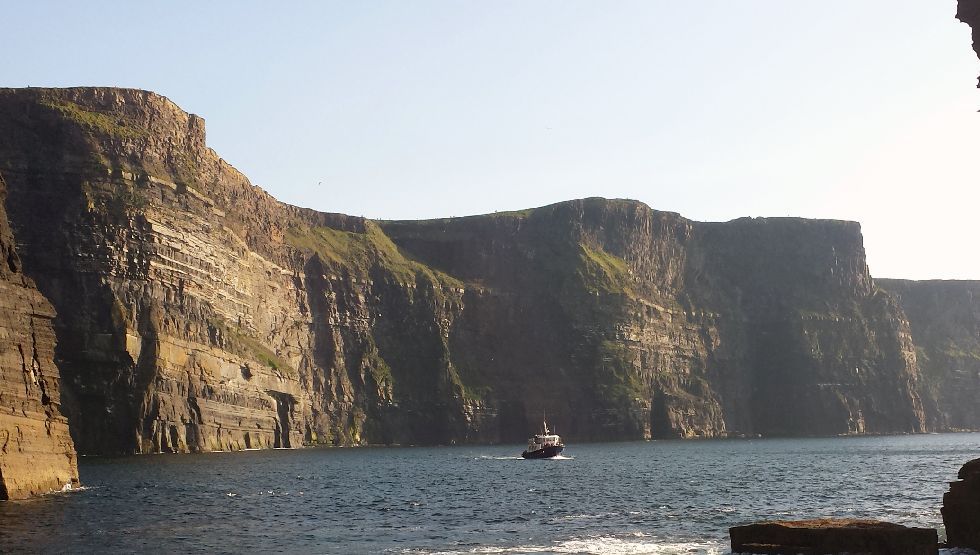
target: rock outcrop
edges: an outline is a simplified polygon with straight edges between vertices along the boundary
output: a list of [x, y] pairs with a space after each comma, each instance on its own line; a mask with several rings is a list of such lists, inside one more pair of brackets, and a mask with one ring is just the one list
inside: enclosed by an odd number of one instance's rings
[[23, 273], [4, 209], [6, 186], [0, 175], [0, 500], [21, 498], [79, 485], [75, 452], [69, 433], [67, 420], [60, 411], [59, 371], [53, 360], [54, 338], [51, 321], [55, 315], [52, 307]]
[[944, 494], [943, 505], [941, 511], [947, 535], [947, 545], [951, 547], [968, 548], [980, 553], [980, 459], [975, 459], [965, 464], [958, 473], [958, 481], [950, 483], [950, 491]]
[[[958, 0], [956, 16], [959, 20], [969, 25], [972, 29], [973, 48], [980, 58], [980, 0]], [[978, 81], [978, 87], [980, 87], [980, 81]]]
[[908, 323], [892, 297], [878, 288], [868, 273], [858, 224], [783, 218], [700, 223], [629, 200], [584, 199], [513, 213], [419, 222], [379, 222], [291, 207], [274, 200], [206, 147], [203, 122], [155, 93], [123, 89], [0, 89], [0, 168], [10, 185], [9, 212], [27, 272], [54, 305], [64, 405], [80, 453], [107, 453], [216, 450], [313, 444], [428, 443], [519, 440], [540, 421], [542, 410], [563, 435], [573, 440], [913, 432], [926, 430], [917, 363]]
[[906, 527], [901, 525], [871, 520], [837, 519], [820, 519], [799, 521], [771, 521], [730, 528], [732, 553], [802, 555], [815, 555], [839, 553], [856, 553], [876, 555], [934, 555], [938, 553], [938, 535], [935, 529]]

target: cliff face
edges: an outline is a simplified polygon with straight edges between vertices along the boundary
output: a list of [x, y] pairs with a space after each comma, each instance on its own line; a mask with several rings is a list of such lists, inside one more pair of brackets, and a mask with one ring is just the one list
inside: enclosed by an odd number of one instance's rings
[[0, 176], [0, 500], [20, 498], [78, 485], [78, 476], [75, 453], [69, 433], [67, 419], [60, 413], [59, 372], [53, 361], [54, 335], [51, 324], [54, 312], [51, 306], [37, 290], [31, 280], [24, 276], [4, 209], [6, 185]]
[[312, 444], [415, 443], [521, 440], [546, 410], [550, 423], [574, 440], [627, 438], [906, 432], [925, 429], [914, 351], [902, 312], [868, 277], [859, 228], [853, 223], [788, 219], [748, 219], [718, 224], [700, 224], [632, 201], [581, 200], [515, 213], [422, 222], [378, 222], [290, 207], [269, 197], [205, 146], [203, 121], [152, 92], [82, 88], [0, 90], [0, 170], [11, 187], [7, 206], [27, 272], [54, 305], [64, 404], [79, 451], [89, 453], [215, 450]]
[[205, 147], [203, 121], [151, 92], [111, 89], [25, 90], [0, 91], [0, 128], [11, 130], [0, 142], [0, 169], [11, 187], [8, 206], [28, 270], [60, 313], [54, 324], [64, 380], [62, 390], [77, 446], [83, 454], [234, 449], [328, 443], [443, 441], [468, 428], [461, 390], [455, 380], [444, 339], [458, 302], [457, 283], [403, 258], [372, 221], [302, 210], [278, 203]]
[[382, 227], [409, 255], [479, 287], [468, 288], [464, 312], [451, 338], [470, 359], [457, 361], [462, 376], [493, 386], [494, 405], [520, 415], [541, 405], [575, 437], [705, 437], [749, 434], [782, 435], [923, 431], [925, 418], [917, 391], [918, 374], [907, 324], [894, 302], [875, 287], [868, 275], [859, 228], [853, 223], [788, 219], [748, 219], [719, 224], [700, 224], [629, 201], [587, 199], [516, 213], [429, 222], [390, 222]]
[[908, 316], [923, 378], [923, 396], [929, 418], [929, 428], [941, 430], [980, 430], [980, 408], [976, 401], [980, 394], [980, 281], [934, 281], [878, 280], [879, 284], [895, 296]]
[[699, 224], [696, 263], [691, 265], [694, 273], [688, 284], [690, 302], [698, 302], [723, 318], [722, 326], [729, 349], [723, 350], [716, 365], [718, 379], [731, 380], [731, 387], [752, 387], [748, 402], [738, 395], [731, 412], [739, 412], [737, 406], [751, 407], [748, 420], [742, 413], [739, 419], [752, 432], [785, 435], [797, 434], [886, 433], [924, 430], [924, 413], [918, 393], [918, 372], [907, 322], [895, 302], [870, 279], [858, 223], [793, 219], [744, 219], [722, 224]]

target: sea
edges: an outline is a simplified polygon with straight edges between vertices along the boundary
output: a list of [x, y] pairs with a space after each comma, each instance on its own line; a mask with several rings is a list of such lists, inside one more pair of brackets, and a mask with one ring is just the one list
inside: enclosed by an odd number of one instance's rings
[[0, 502], [0, 551], [7, 553], [367, 553], [412, 554], [582, 553], [601, 554], [729, 554], [728, 527], [766, 519], [837, 517], [875, 518], [942, 531], [941, 498], [963, 462], [980, 457], [980, 433], [955, 434], [797, 439], [702, 440], [575, 444], [572, 437], [563, 457], [547, 460], [521, 460], [522, 445], [415, 447], [322, 448], [108, 458], [83, 457], [78, 461], [83, 489], [22, 501]]

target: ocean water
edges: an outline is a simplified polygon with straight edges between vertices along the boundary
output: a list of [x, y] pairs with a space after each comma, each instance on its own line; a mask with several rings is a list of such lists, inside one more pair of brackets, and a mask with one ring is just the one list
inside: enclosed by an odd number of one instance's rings
[[501, 553], [728, 554], [727, 528], [766, 518], [867, 517], [941, 529], [940, 499], [963, 462], [980, 456], [980, 434], [943, 434], [888, 437], [698, 441], [664, 441], [569, 445], [562, 459], [527, 461], [520, 459], [521, 445], [414, 448], [311, 449], [80, 459], [83, 490], [25, 501], [0, 502], [0, 552], [404, 553], [409, 554]]

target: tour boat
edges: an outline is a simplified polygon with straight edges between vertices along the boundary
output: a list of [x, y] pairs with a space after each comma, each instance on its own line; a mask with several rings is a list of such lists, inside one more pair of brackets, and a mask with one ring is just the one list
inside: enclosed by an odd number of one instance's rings
[[526, 459], [539, 459], [556, 457], [563, 451], [564, 447], [560, 437], [556, 434], [552, 434], [548, 429], [546, 419], [543, 423], [543, 433], [535, 435], [529, 438], [527, 450], [522, 453], [522, 457]]

